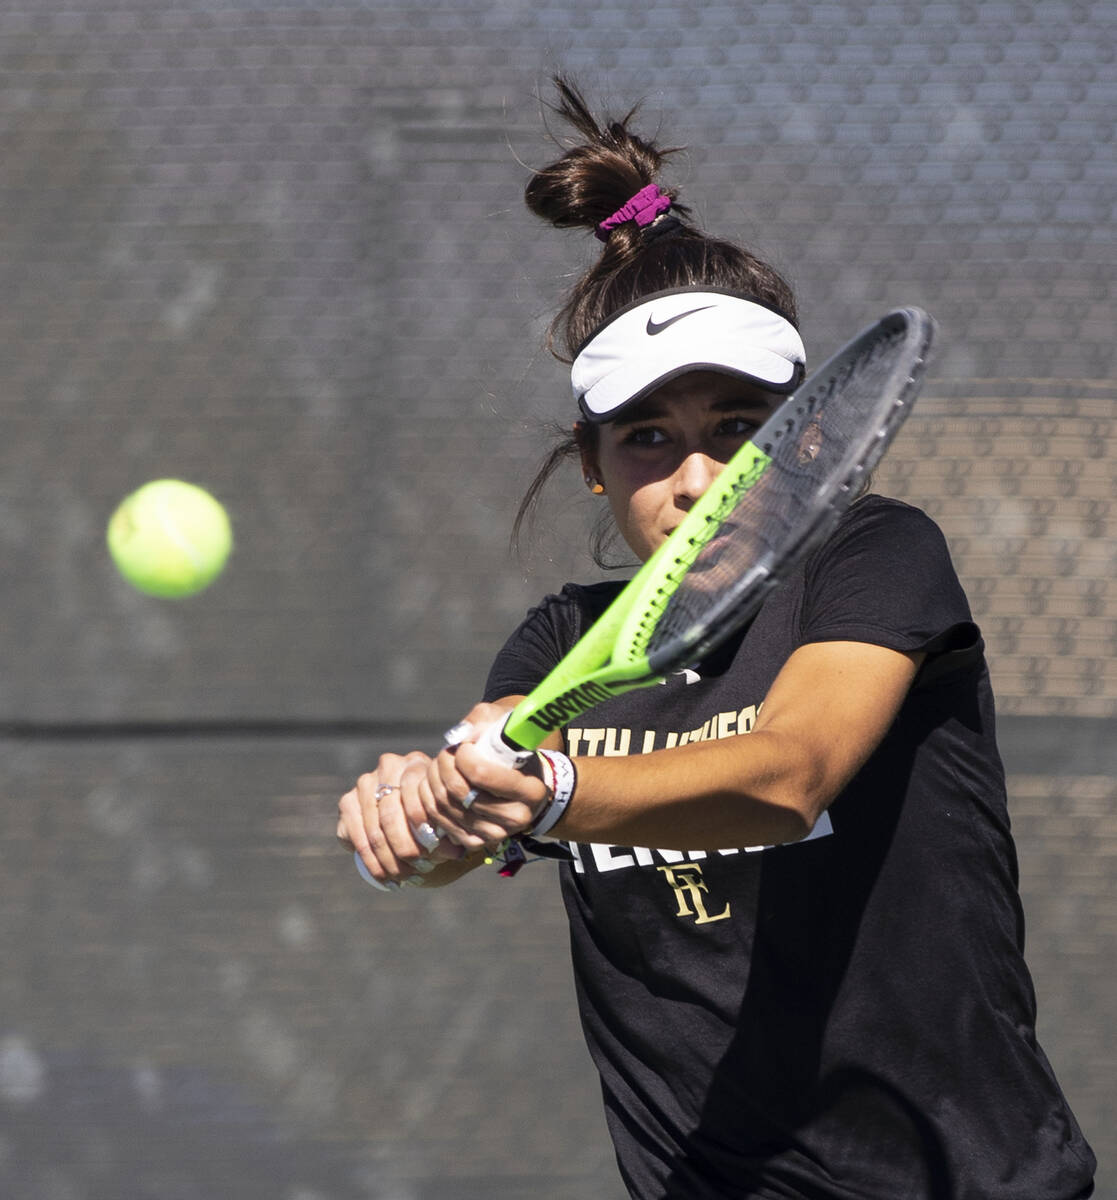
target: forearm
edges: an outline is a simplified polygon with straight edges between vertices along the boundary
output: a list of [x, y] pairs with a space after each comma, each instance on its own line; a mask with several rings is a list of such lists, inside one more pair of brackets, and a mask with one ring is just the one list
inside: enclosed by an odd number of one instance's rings
[[712, 849], [781, 843], [802, 839], [876, 748], [898, 713], [923, 656], [860, 643], [834, 642], [801, 646], [789, 659], [766, 696], [759, 724], [750, 733], [640, 755], [577, 758], [578, 785], [568, 809], [551, 833], [564, 840], [678, 849]]
[[799, 752], [779, 732], [758, 732], [628, 757], [577, 757], [578, 783], [573, 802], [551, 835], [562, 840], [656, 847], [707, 849], [789, 842], [806, 837], [842, 782], [813, 769], [808, 756]]
[[[717, 849], [791, 842], [804, 837], [881, 741], [898, 712], [923, 656], [852, 641], [802, 645], [787, 661], [765, 697], [759, 724], [749, 734], [632, 756], [576, 758], [579, 779], [566, 809], [547, 834], [563, 840], [675, 849]], [[415, 874], [412, 864], [432, 848], [416, 840], [422, 826], [429, 823], [446, 853], [451, 845], [471, 856], [427, 873], [431, 888], [451, 882], [477, 864], [473, 856], [513, 835], [533, 829], [555, 798], [541, 776], [503, 765], [468, 736], [432, 760], [421, 754], [382, 756], [376, 772], [364, 774], [340, 802], [338, 836], [380, 881], [397, 881]], [[503, 717], [515, 697], [474, 707], [465, 724], [475, 735]]]

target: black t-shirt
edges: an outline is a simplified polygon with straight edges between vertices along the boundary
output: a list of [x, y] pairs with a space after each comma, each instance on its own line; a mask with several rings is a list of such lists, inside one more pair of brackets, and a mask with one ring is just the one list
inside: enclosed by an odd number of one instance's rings
[[[565, 732], [572, 755], [640, 753], [689, 741], [748, 733], [774, 677], [797, 645], [826, 640], [860, 641], [928, 655], [897, 719], [876, 752], [803, 843], [712, 851], [580, 845], [561, 870], [582, 1025], [601, 1078], [607, 1118], [624, 1181], [639, 1200], [716, 1200], [787, 1197], [869, 1200], [1061, 1200], [1089, 1194], [1095, 1162], [1034, 1035], [1035, 998], [1022, 955], [1023, 924], [989, 681], [980, 638], [939, 530], [924, 513], [893, 500], [870, 495], [853, 506], [829, 540], [764, 605], [747, 630], [694, 669], [601, 704]], [[495, 661], [486, 690], [488, 699], [529, 692], [613, 598], [621, 585], [568, 586], [532, 611]]]

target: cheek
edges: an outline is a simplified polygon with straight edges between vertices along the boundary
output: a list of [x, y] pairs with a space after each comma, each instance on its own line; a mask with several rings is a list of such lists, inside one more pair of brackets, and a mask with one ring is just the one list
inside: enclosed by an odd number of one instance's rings
[[664, 523], [663, 509], [670, 499], [661, 481], [607, 492], [615, 522], [624, 540], [641, 559], [646, 558], [660, 541], [659, 532]]
[[616, 447], [605, 444], [599, 449], [598, 458], [602, 479], [610, 493], [619, 496], [631, 496], [654, 484], [663, 474], [663, 466], [651, 455], [646, 453], [642, 455], [626, 451], [624, 447]]
[[600, 459], [601, 471], [601, 478], [614, 511], [618, 516], [630, 510], [634, 503], [638, 503], [642, 492], [646, 490], [647, 481], [643, 474], [623, 459], [603, 454]]
[[647, 547], [648, 536], [655, 540], [657, 529], [664, 523], [663, 510], [672, 504], [673, 493], [669, 472], [664, 462], [650, 455], [626, 455], [612, 447], [602, 446], [599, 458], [602, 477], [615, 522], [624, 538], [634, 549]]

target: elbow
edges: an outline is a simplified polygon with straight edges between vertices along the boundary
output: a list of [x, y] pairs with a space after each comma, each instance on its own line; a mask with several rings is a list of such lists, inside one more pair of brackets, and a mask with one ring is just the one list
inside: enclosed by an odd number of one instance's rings
[[810, 835], [834, 798], [835, 793], [821, 778], [797, 777], [785, 780], [769, 799], [775, 821], [780, 832], [780, 843], [802, 841]]
[[751, 782], [752, 798], [766, 808], [773, 843], [786, 843], [804, 840], [813, 832], [817, 823], [843, 788], [846, 780], [826, 747], [795, 732], [790, 734], [771, 729], [750, 733], [745, 741], [763, 738], [766, 744], [766, 770], [754, 775]]
[[796, 842], [806, 839], [813, 830], [817, 821], [823, 810], [819, 810], [817, 815], [811, 815], [811, 811], [797, 804], [776, 805], [772, 820], [775, 828], [774, 844], [784, 844]]

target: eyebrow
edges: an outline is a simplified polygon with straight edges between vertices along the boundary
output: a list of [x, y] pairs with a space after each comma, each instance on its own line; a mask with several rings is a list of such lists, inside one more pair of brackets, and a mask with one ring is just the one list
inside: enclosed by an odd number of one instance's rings
[[[611, 422], [615, 427], [622, 427], [660, 418], [668, 414], [670, 408], [650, 398], [639, 402], [632, 410]], [[757, 411], [770, 412], [775, 406], [774, 402], [766, 402], [758, 398], [734, 397], [730, 396], [716, 401], [709, 407], [712, 412], [746, 412]]]

